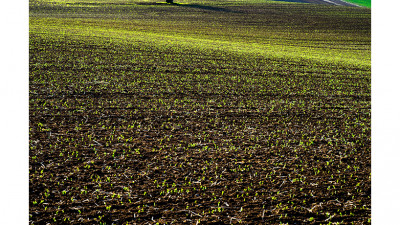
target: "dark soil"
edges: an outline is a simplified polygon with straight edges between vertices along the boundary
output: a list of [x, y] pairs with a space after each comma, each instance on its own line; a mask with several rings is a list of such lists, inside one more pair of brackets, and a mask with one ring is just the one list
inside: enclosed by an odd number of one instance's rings
[[365, 68], [309, 62], [300, 62], [215, 51], [203, 52], [192, 49], [182, 54], [178, 49], [160, 48], [142, 43], [118, 44], [99, 39], [83, 39], [71, 37], [60, 39], [30, 33], [30, 143], [29, 186], [30, 224], [37, 224], [232, 224], [240, 223], [249, 224], [327, 224], [331, 223], [354, 224], [367, 224], [371, 218], [370, 68]]

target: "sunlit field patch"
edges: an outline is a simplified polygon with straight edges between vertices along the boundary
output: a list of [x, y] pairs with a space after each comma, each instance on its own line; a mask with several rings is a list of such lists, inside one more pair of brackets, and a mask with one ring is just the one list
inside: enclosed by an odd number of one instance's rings
[[371, 7], [371, 0], [345, 0], [348, 2], [356, 4], [360, 6], [369, 7]]
[[81, 224], [210, 224], [214, 223], [301, 224], [368, 224], [371, 216], [370, 183], [370, 126], [370, 9], [306, 4], [290, 4], [255, 1], [182, 1], [175, 5], [152, 1], [103, 0], [57, 1], [30, 1], [30, 197], [30, 224], [62, 223]]

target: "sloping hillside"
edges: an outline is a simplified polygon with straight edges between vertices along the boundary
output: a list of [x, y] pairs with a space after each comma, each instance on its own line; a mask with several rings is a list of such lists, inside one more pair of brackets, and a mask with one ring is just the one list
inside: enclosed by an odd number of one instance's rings
[[178, 4], [166, 4], [160, 1], [101, 0], [30, 0], [29, 89], [29, 224], [323, 224], [369, 224], [371, 217], [371, 120], [370, 9], [358, 7], [342, 7], [318, 4], [299, 4], [256, 1], [183, 1]]

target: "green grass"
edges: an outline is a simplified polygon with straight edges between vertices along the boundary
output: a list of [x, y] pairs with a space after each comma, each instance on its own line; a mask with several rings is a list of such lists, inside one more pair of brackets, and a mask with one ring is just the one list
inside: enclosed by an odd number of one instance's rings
[[361, 6], [368, 7], [370, 8], [371, 6], [371, 0], [344, 0], [347, 2], [353, 3]]

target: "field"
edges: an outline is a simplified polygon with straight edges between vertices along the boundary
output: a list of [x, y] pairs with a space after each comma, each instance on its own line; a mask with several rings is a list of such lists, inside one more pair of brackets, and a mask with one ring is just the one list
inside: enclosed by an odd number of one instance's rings
[[30, 0], [30, 40], [29, 108], [30, 112], [29, 187], [30, 224], [286, 224], [368, 224], [371, 217], [371, 79], [370, 50], [371, 10], [366, 8], [259, 1], [181, 1], [174, 5], [151, 1], [107, 0]]
[[356, 4], [360, 6], [368, 7], [371, 8], [371, 0], [346, 0], [346, 2], [348, 2]]

